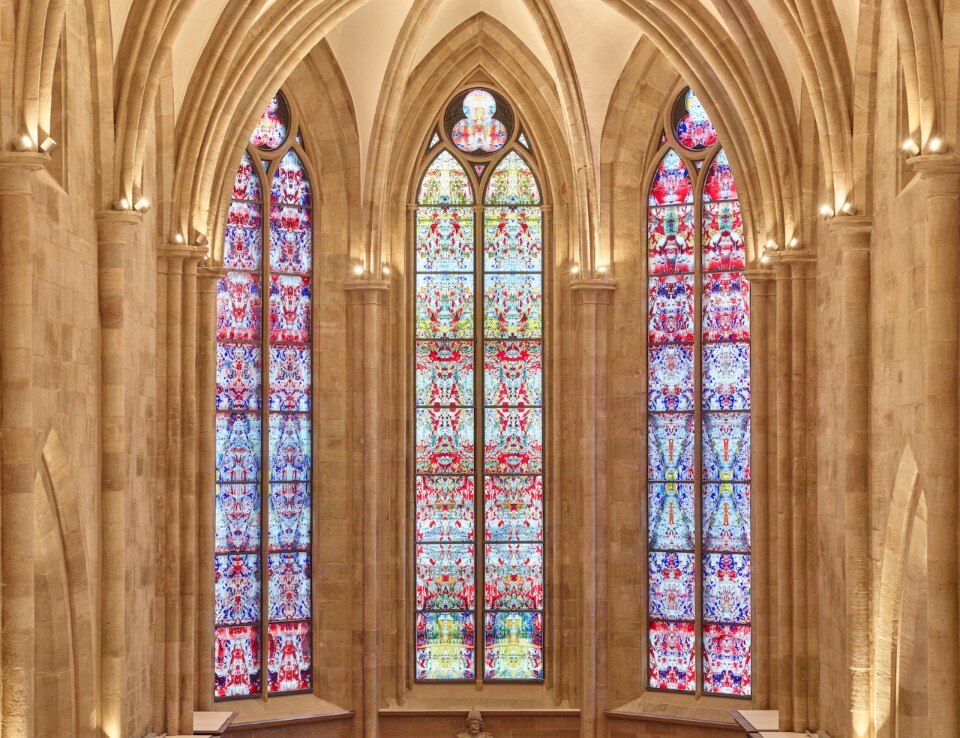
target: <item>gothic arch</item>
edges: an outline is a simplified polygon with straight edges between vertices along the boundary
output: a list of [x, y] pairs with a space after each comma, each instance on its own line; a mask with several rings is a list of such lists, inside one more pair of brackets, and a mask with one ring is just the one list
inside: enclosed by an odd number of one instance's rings
[[885, 528], [880, 542], [878, 586], [874, 596], [873, 715], [873, 727], [878, 738], [895, 738], [896, 732], [898, 654], [900, 650], [902, 614], [905, 600], [904, 583], [911, 559], [911, 543], [918, 520], [922, 521], [925, 531], [926, 505], [924, 493], [920, 483], [919, 467], [911, 446], [907, 444], [901, 454], [893, 485]]

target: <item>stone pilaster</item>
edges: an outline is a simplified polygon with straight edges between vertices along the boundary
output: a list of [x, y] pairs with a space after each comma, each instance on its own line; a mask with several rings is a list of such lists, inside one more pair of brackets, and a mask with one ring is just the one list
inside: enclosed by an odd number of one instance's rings
[[928, 574], [929, 580], [928, 681], [931, 697], [935, 694], [941, 696], [929, 712], [929, 735], [960, 735], [960, 675], [960, 606], [957, 521], [960, 515], [960, 489], [958, 482], [958, 458], [960, 438], [960, 395], [958, 391], [958, 366], [960, 362], [960, 155], [924, 155], [909, 160], [920, 177], [922, 211], [918, 214], [922, 235], [921, 243], [923, 319], [920, 355], [924, 363], [923, 426], [919, 457], [922, 483], [928, 506]]
[[163, 626], [161, 632], [163, 647], [163, 729], [172, 734], [192, 732], [193, 712], [196, 707], [197, 607], [198, 574], [197, 477], [197, 267], [207, 251], [197, 247], [169, 244], [159, 250], [161, 279], [166, 283], [165, 304], [161, 305], [160, 322], [164, 324], [165, 343], [161, 348], [166, 370], [161, 396], [165, 397], [166, 439], [165, 474], [161, 475], [162, 515], [162, 570]]
[[132, 525], [127, 511], [136, 503], [130, 484], [131, 475], [129, 438], [132, 432], [131, 417], [133, 410], [129, 405], [127, 396], [130, 379], [127, 375], [130, 331], [136, 329], [137, 320], [127, 315], [127, 291], [132, 277], [130, 267], [131, 253], [140, 247], [139, 238], [142, 217], [138, 212], [103, 210], [98, 213], [98, 292], [101, 344], [101, 488], [100, 533], [102, 590], [101, 595], [102, 628], [101, 643], [101, 701], [104, 726], [115, 726], [122, 733], [127, 723], [124, 707], [127, 684], [128, 575], [137, 563], [131, 561]]
[[381, 280], [355, 280], [347, 283], [345, 288], [350, 298], [350, 325], [361, 335], [355, 335], [353, 343], [355, 376], [359, 378], [358, 399], [354, 409], [355, 416], [362, 429], [362, 549], [363, 604], [362, 611], [363, 632], [362, 649], [362, 729], [364, 738], [378, 738], [379, 732], [380, 683], [379, 654], [381, 643], [380, 621], [382, 606], [380, 583], [381, 572], [379, 551], [382, 484], [381, 463], [382, 455], [380, 427], [382, 408], [382, 389], [384, 385], [382, 358], [384, 352], [382, 337], [383, 304], [389, 289], [389, 283]]
[[601, 645], [604, 641], [602, 626], [605, 575], [606, 507], [606, 452], [605, 448], [607, 373], [607, 318], [615, 283], [608, 279], [586, 279], [572, 282], [573, 303], [578, 313], [577, 330], [580, 376], [580, 476], [581, 584], [582, 600], [580, 646], [581, 650], [580, 669], [580, 734], [582, 738], [596, 738], [603, 711], [602, 659]]
[[848, 667], [846, 698], [851, 715], [850, 736], [865, 735], [871, 720], [870, 598], [871, 586], [870, 568], [871, 504], [869, 493], [869, 339], [871, 218], [863, 216], [841, 216], [831, 220], [830, 229], [840, 260], [841, 306], [841, 354], [843, 358], [842, 421], [843, 447], [840, 454], [844, 518], [845, 545], [847, 661]]
[[771, 691], [770, 674], [776, 642], [773, 637], [775, 610], [772, 605], [775, 601], [775, 563], [771, 558], [771, 538], [768, 534], [773, 507], [771, 503], [770, 447], [775, 438], [769, 425], [776, 412], [770, 406], [771, 402], [769, 372], [775, 363], [770, 342], [771, 326], [774, 322], [773, 294], [774, 272], [768, 269], [750, 269], [743, 274], [750, 281], [751, 295], [751, 384], [752, 406], [752, 443], [751, 484], [756, 493], [751, 496], [752, 518], [752, 540], [753, 605], [752, 630], [754, 677], [754, 700], [759, 707], [766, 708], [771, 704]]
[[213, 710], [214, 656], [213, 626], [215, 615], [215, 597], [211, 584], [214, 580], [214, 559], [208, 552], [215, 537], [215, 405], [216, 383], [216, 310], [217, 282], [226, 271], [213, 267], [200, 267], [197, 276], [198, 301], [197, 396], [197, 501], [198, 588], [197, 597], [196, 648], [197, 660], [196, 703], [200, 710]]
[[0, 551], [3, 563], [0, 620], [2, 635], [0, 642], [0, 685], [2, 689], [2, 736], [14, 738], [32, 736], [34, 731], [35, 632], [34, 627], [34, 485], [37, 473], [36, 460], [41, 438], [34, 424], [32, 401], [33, 374], [32, 355], [34, 344], [33, 321], [33, 292], [36, 286], [36, 240], [34, 236], [35, 202], [33, 192], [33, 178], [43, 167], [48, 157], [34, 153], [1, 152], [0, 157], [0, 406], [2, 413], [0, 432]]

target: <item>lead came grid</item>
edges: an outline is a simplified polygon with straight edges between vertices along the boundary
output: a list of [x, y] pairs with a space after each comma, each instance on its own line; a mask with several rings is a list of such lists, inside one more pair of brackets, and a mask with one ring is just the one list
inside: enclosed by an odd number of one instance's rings
[[[669, 146], [655, 173], [648, 201], [649, 282], [648, 307], [648, 630], [649, 688], [691, 692], [697, 691], [697, 631], [701, 634], [702, 688], [705, 693], [750, 696], [750, 516], [749, 475], [750, 405], [749, 286], [743, 274], [745, 259], [741, 214], [734, 181], [724, 150], [718, 149], [703, 179], [699, 224], [694, 218], [695, 190], [688, 164]], [[692, 91], [680, 96], [687, 112], [676, 126], [678, 141], [692, 151], [706, 150], [717, 141], [715, 132]], [[701, 607], [696, 606], [696, 591], [701, 592]], [[694, 259], [697, 242], [702, 258]]]
[[[542, 216], [538, 188], [527, 163], [512, 151], [491, 171], [484, 209], [473, 207], [473, 189], [463, 166], [445, 149], [432, 160], [421, 183], [415, 215], [416, 523], [416, 679], [421, 680], [475, 680], [477, 609], [483, 607], [485, 680], [538, 680], [543, 678], [542, 333]], [[483, 228], [483, 269], [476, 269], [475, 244], [480, 242], [477, 226]], [[476, 550], [476, 526], [483, 527], [483, 552]], [[474, 582], [484, 581], [484, 597], [478, 602]], [[480, 477], [484, 505], [479, 506], [476, 480]], [[482, 329], [482, 355], [477, 357], [477, 333]], [[482, 393], [482, 417], [474, 416]], [[474, 297], [482, 291], [481, 305]]]

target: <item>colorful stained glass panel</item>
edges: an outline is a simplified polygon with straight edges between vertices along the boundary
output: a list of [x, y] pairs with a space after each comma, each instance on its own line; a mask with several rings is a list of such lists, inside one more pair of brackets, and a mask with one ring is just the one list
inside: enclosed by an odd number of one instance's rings
[[692, 411], [694, 394], [693, 390], [694, 374], [693, 348], [689, 345], [673, 345], [669, 344], [648, 349], [648, 406], [651, 411]]
[[473, 609], [475, 602], [475, 546], [471, 544], [421, 544], [416, 546], [416, 580], [417, 584], [416, 601], [418, 610], [464, 611]]
[[677, 207], [655, 207], [648, 210], [648, 249], [649, 269], [650, 275], [660, 275], [686, 273], [692, 273], [694, 269], [695, 238], [694, 229], [694, 210], [692, 206], [681, 206]]
[[705, 625], [703, 632], [704, 691], [709, 694], [722, 694], [740, 696], [751, 696], [751, 627], [743, 625]]
[[431, 162], [421, 182], [417, 200], [418, 204], [461, 205], [468, 205], [473, 204], [473, 193], [467, 173], [461, 165], [449, 151], [443, 150]]
[[702, 517], [703, 515], [703, 547], [709, 551], [750, 552], [750, 485], [725, 483], [704, 484]]
[[474, 327], [474, 291], [472, 275], [418, 274], [416, 280], [416, 338], [472, 338]]
[[505, 125], [495, 117], [497, 106], [494, 96], [485, 90], [475, 89], [466, 93], [462, 106], [465, 117], [457, 122], [451, 130], [451, 139], [460, 150], [469, 153], [481, 150], [486, 153], [492, 153], [503, 147], [508, 137], [508, 131]]
[[236, 413], [217, 413], [216, 418], [217, 464], [217, 482], [228, 482], [257, 481], [260, 477], [260, 454], [261, 450], [260, 429], [260, 417], [254, 414]]
[[271, 621], [290, 621], [310, 618], [310, 554], [305, 551], [295, 553], [272, 553], [268, 555], [268, 616]]
[[415, 672], [417, 680], [471, 680], [475, 678], [475, 618], [473, 613], [418, 613], [416, 617], [416, 668]]
[[693, 202], [693, 187], [688, 168], [679, 155], [671, 149], [664, 156], [657, 168], [650, 191], [648, 202], [650, 206], [670, 205]]
[[270, 282], [270, 343], [278, 342], [307, 343], [311, 340], [311, 281], [310, 277], [271, 275]]
[[283, 272], [308, 275], [311, 271], [312, 257], [312, 236], [311, 211], [307, 209], [272, 205], [270, 209], [270, 267], [273, 272]]
[[223, 264], [227, 269], [256, 270], [260, 268], [262, 253], [262, 206], [258, 203], [232, 202], [228, 211], [225, 231]]
[[443, 475], [472, 474], [474, 467], [474, 408], [421, 408], [416, 411], [416, 473], [421, 474]]
[[694, 338], [694, 293], [692, 276], [660, 276], [650, 278], [648, 292], [648, 335], [650, 344], [688, 342], [692, 342]]
[[485, 196], [485, 203], [489, 205], [539, 205], [541, 201], [539, 187], [532, 171], [526, 161], [516, 151], [510, 151], [501, 161], [490, 175]]
[[269, 551], [291, 551], [310, 548], [311, 519], [311, 492], [309, 483], [301, 483], [287, 482], [270, 484], [269, 515]]
[[695, 518], [694, 511], [694, 485], [689, 483], [666, 482], [648, 484], [648, 549], [653, 550], [692, 550], [694, 546]]
[[272, 346], [269, 348], [270, 364], [269, 407], [271, 411], [302, 412], [309, 412], [311, 408], [311, 369], [312, 353], [309, 347], [289, 346]]
[[649, 556], [648, 603], [649, 618], [654, 619], [694, 621], [695, 617], [695, 555], [691, 553], [669, 552], [651, 552]]
[[261, 376], [260, 351], [258, 346], [241, 344], [222, 344], [217, 344], [217, 371], [216, 410], [259, 410], [261, 406]]
[[750, 406], [750, 343], [716, 343], [703, 345], [703, 408], [708, 411], [717, 410], [748, 410]]
[[258, 484], [219, 484], [216, 489], [215, 518], [215, 553], [252, 552], [260, 549], [260, 497]]
[[676, 691], [694, 691], [696, 678], [695, 627], [694, 623], [650, 622], [648, 634], [649, 669], [649, 688]]
[[311, 477], [311, 460], [312, 456], [310, 416], [305, 414], [278, 414], [272, 416], [270, 420], [269, 445], [270, 449], [270, 481], [308, 481]]
[[693, 479], [695, 439], [693, 427], [695, 419], [691, 413], [675, 414], [665, 414], [653, 413], [648, 416], [648, 480], [680, 481]]
[[264, 150], [275, 150], [283, 144], [288, 134], [287, 107], [285, 102], [278, 93], [268, 104], [255, 127], [250, 139], [251, 145]]
[[421, 406], [445, 406], [472, 405], [474, 398], [473, 386], [474, 378], [474, 344], [468, 341], [416, 341], [416, 405]]
[[215, 593], [216, 609], [215, 620], [217, 625], [230, 625], [257, 622], [260, 618], [260, 554], [244, 554], [240, 555], [215, 555]]
[[703, 218], [703, 266], [706, 271], [727, 271], [740, 270], [745, 267], [746, 253], [744, 240], [741, 210], [738, 202], [723, 202], [704, 205]]
[[261, 285], [259, 275], [230, 271], [218, 280], [217, 307], [217, 338], [221, 341], [259, 341], [261, 325]]
[[750, 413], [706, 413], [703, 420], [703, 478], [707, 481], [748, 481], [750, 477]]
[[471, 541], [475, 535], [475, 485], [473, 477], [467, 476], [451, 477], [429, 476], [419, 476], [416, 480], [416, 533], [418, 542], [435, 542], [442, 543]]
[[675, 123], [675, 134], [681, 145], [688, 149], [697, 151], [705, 149], [716, 143], [719, 137], [705, 109], [693, 91], [688, 89], [682, 97], [682, 114]]
[[543, 479], [539, 476], [494, 476], [485, 478], [485, 534], [488, 542], [501, 542], [538, 541], [543, 539]]
[[303, 691], [311, 689], [311, 650], [310, 625], [307, 621], [298, 623], [271, 623], [268, 627], [268, 691], [272, 693]]
[[534, 610], [543, 608], [543, 544], [508, 543], [504, 544], [495, 543], [485, 545], [485, 607], [490, 610]]
[[293, 151], [288, 151], [282, 158], [274, 175], [271, 185], [271, 196], [273, 203], [298, 206], [309, 206], [311, 202], [311, 185], [303, 163], [297, 154]]
[[484, 468], [487, 474], [540, 474], [543, 469], [543, 410], [539, 408], [486, 408], [485, 413], [485, 439]]
[[495, 272], [534, 272], [543, 270], [542, 210], [538, 207], [502, 207], [484, 209], [484, 244], [485, 270]]
[[422, 272], [471, 272], [473, 268], [473, 260], [475, 244], [474, 214], [472, 208], [435, 206], [416, 208], [416, 269]]
[[750, 339], [750, 295], [749, 284], [740, 272], [703, 275], [703, 337], [705, 341], [745, 341]]
[[232, 195], [232, 199], [236, 201], [250, 201], [259, 202], [262, 197], [260, 180], [253, 160], [249, 153], [244, 152], [236, 174]]
[[214, 693], [217, 698], [255, 695], [260, 693], [261, 685], [261, 666], [260, 627], [256, 625], [217, 627], [215, 631], [215, 677]]
[[542, 377], [543, 363], [543, 346], [541, 341], [486, 341], [484, 348], [484, 380], [485, 404], [518, 406], [543, 405]]
[[750, 555], [723, 553], [708, 553], [703, 558], [704, 620], [712, 622], [730, 624], [749, 624], [751, 619], [750, 587], [751, 573]]
[[543, 680], [543, 614], [538, 612], [486, 612], [485, 617], [485, 656], [484, 675], [486, 679], [497, 680]]
[[513, 274], [485, 274], [484, 279], [484, 334], [486, 338], [540, 338], [542, 334], [542, 277], [538, 274], [521, 275]]
[[738, 199], [736, 184], [725, 152], [722, 148], [717, 154], [707, 174], [703, 192], [703, 201], [710, 202]]

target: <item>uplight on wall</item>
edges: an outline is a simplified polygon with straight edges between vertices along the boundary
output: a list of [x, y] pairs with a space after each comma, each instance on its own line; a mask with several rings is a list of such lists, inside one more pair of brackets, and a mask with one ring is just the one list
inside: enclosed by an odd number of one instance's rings
[[115, 209], [122, 211], [126, 211], [130, 209], [130, 201], [124, 197], [117, 200], [115, 204]]
[[23, 152], [35, 150], [36, 148], [34, 141], [29, 135], [23, 134], [14, 141], [14, 148], [18, 151]]
[[40, 145], [40, 150], [45, 153], [49, 154], [57, 147], [57, 143], [51, 136], [47, 136]]
[[821, 217], [826, 218], [834, 217], [835, 213], [834, 208], [825, 202], [821, 207], [819, 212]]
[[908, 157], [917, 155], [920, 151], [920, 149], [916, 142], [911, 138], [904, 141], [901, 147], [901, 153]]
[[150, 201], [146, 197], [141, 197], [136, 203], [134, 207], [137, 212], [144, 213], [150, 209], [151, 205]]
[[353, 268], [353, 273], [357, 276], [362, 276], [364, 273], [364, 269], [362, 265], [358, 264]]
[[571, 267], [570, 272], [572, 275], [578, 275], [580, 272], [580, 267], [577, 265], [575, 265]]

